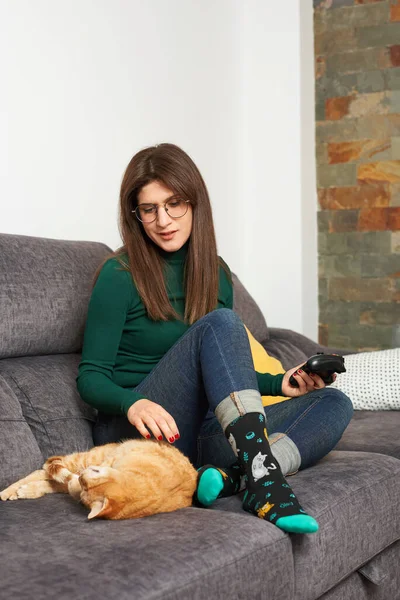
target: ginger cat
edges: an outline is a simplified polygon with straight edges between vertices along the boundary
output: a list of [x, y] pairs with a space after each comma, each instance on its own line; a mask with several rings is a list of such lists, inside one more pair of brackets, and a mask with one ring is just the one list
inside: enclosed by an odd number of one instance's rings
[[131, 440], [120, 443], [113, 443], [95, 447], [86, 452], [50, 457], [44, 464], [42, 470], [38, 470], [8, 487], [0, 493], [1, 500], [15, 500], [21, 498], [38, 498], [49, 493], [62, 492], [70, 494], [90, 509], [89, 518], [102, 517], [108, 519], [118, 519], [137, 518], [190, 506], [197, 484], [197, 472], [186, 457], [180, 451], [166, 443], [149, 440]]

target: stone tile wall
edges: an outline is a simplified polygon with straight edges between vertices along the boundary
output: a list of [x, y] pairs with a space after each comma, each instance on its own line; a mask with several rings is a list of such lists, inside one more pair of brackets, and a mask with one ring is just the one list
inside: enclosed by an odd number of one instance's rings
[[315, 69], [316, 73], [316, 148], [317, 163], [319, 254], [319, 340], [321, 344], [355, 350], [382, 349], [400, 345], [400, 0], [314, 0]]

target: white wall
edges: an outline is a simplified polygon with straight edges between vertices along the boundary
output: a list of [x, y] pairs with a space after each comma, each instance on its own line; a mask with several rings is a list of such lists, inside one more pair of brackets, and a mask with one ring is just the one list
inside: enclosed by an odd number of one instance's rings
[[[0, 54], [7, 58], [1, 65], [0, 135], [0, 231], [55, 238], [103, 241], [114, 249], [121, 244], [117, 227], [117, 204], [121, 176], [132, 155], [141, 148], [164, 140], [178, 144], [192, 156], [206, 179], [213, 205], [219, 252], [242, 279], [267, 316], [270, 325], [288, 327], [314, 335], [316, 316], [304, 310], [304, 254], [308, 243], [303, 230], [302, 170], [313, 157], [301, 163], [300, 96], [300, 27], [299, 0], [282, 3], [259, 0], [191, 0], [72, 0], [65, 2], [50, 0], [0, 0]], [[310, 297], [316, 297], [316, 287], [311, 280]], [[301, 66], [312, 71], [312, 59]]]
[[317, 235], [317, 213], [318, 207], [316, 181], [315, 125], [315, 101], [314, 48], [313, 7], [312, 3], [299, 0], [300, 14], [300, 125], [301, 187], [302, 223], [301, 248], [302, 263], [301, 267], [302, 281], [302, 332], [313, 340], [318, 340], [318, 258]]
[[[302, 161], [301, 103], [302, 99], [301, 76], [302, 70], [313, 72], [313, 55], [300, 55], [300, 2], [266, 2], [262, 0], [242, 0], [241, 21], [243, 26], [241, 58], [243, 162], [243, 194], [245, 205], [254, 207], [252, 217], [246, 224], [245, 252], [246, 258], [242, 279], [262, 308], [270, 325], [285, 327], [316, 337], [316, 314], [303, 313], [303, 287], [310, 284], [310, 278], [304, 278], [303, 265], [309, 254], [309, 241], [316, 236], [315, 226], [306, 232], [303, 227], [302, 168], [307, 175], [312, 156], [308, 156]], [[312, 29], [312, 3], [303, 3], [302, 10], [307, 10], [305, 4], [311, 4], [305, 19]], [[316, 287], [311, 284], [307, 296], [316, 301]], [[314, 128], [303, 133], [313, 142]], [[314, 106], [313, 95], [307, 97], [312, 113]], [[315, 208], [310, 216], [306, 215], [308, 221], [315, 219]], [[303, 202], [310, 204], [307, 196]]]
[[[0, 163], [6, 169], [1, 174], [1, 197], [6, 199], [7, 210], [1, 221], [1, 231], [58, 238], [100, 240], [114, 247], [120, 244], [116, 221], [118, 194], [122, 174], [132, 155], [141, 148], [162, 141], [180, 144], [195, 160], [204, 174], [213, 196], [217, 221], [222, 222], [222, 209], [236, 201], [237, 189], [235, 178], [238, 171], [238, 152], [236, 119], [238, 98], [234, 33], [229, 0], [203, 3], [178, 0], [112, 0], [74, 0], [67, 2], [48, 0], [11, 0], [1, 3], [1, 54], [6, 57], [2, 78], [6, 95], [0, 97], [1, 113], [8, 127], [7, 136], [2, 139]], [[219, 237], [228, 260], [234, 261], [238, 249], [223, 242], [229, 234], [220, 226]]]

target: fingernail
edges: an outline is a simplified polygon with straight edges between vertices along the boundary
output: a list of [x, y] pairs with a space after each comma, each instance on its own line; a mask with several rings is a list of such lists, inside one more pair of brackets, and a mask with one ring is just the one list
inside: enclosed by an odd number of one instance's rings
[[160, 435], [159, 437], [158, 435], [158, 440], [162, 441], [163, 437]]
[[299, 368], [298, 373], [302, 373], [302, 370], [300, 369]]
[[180, 435], [179, 434], [175, 434], [175, 439], [179, 439], [180, 437]]
[[149, 439], [151, 438], [151, 435], [150, 434], [146, 434], [146, 438]]
[[172, 443], [176, 440], [174, 439], [176, 438], [172, 437], [168, 439], [170, 440], [169, 441]]

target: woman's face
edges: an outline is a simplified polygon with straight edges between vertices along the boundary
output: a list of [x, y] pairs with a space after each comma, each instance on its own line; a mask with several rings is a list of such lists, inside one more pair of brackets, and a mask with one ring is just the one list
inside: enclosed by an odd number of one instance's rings
[[[186, 242], [189, 238], [192, 230], [193, 215], [192, 206], [188, 204], [188, 209], [185, 215], [179, 218], [175, 218], [170, 217], [164, 208], [163, 203], [176, 196], [169, 188], [165, 187], [163, 183], [155, 181], [144, 186], [138, 194], [138, 207], [142, 204], [153, 204], [158, 206], [156, 219], [150, 223], [142, 223], [146, 233], [159, 247], [168, 252], [173, 252], [179, 250]], [[166, 235], [172, 233], [172, 235]]]

